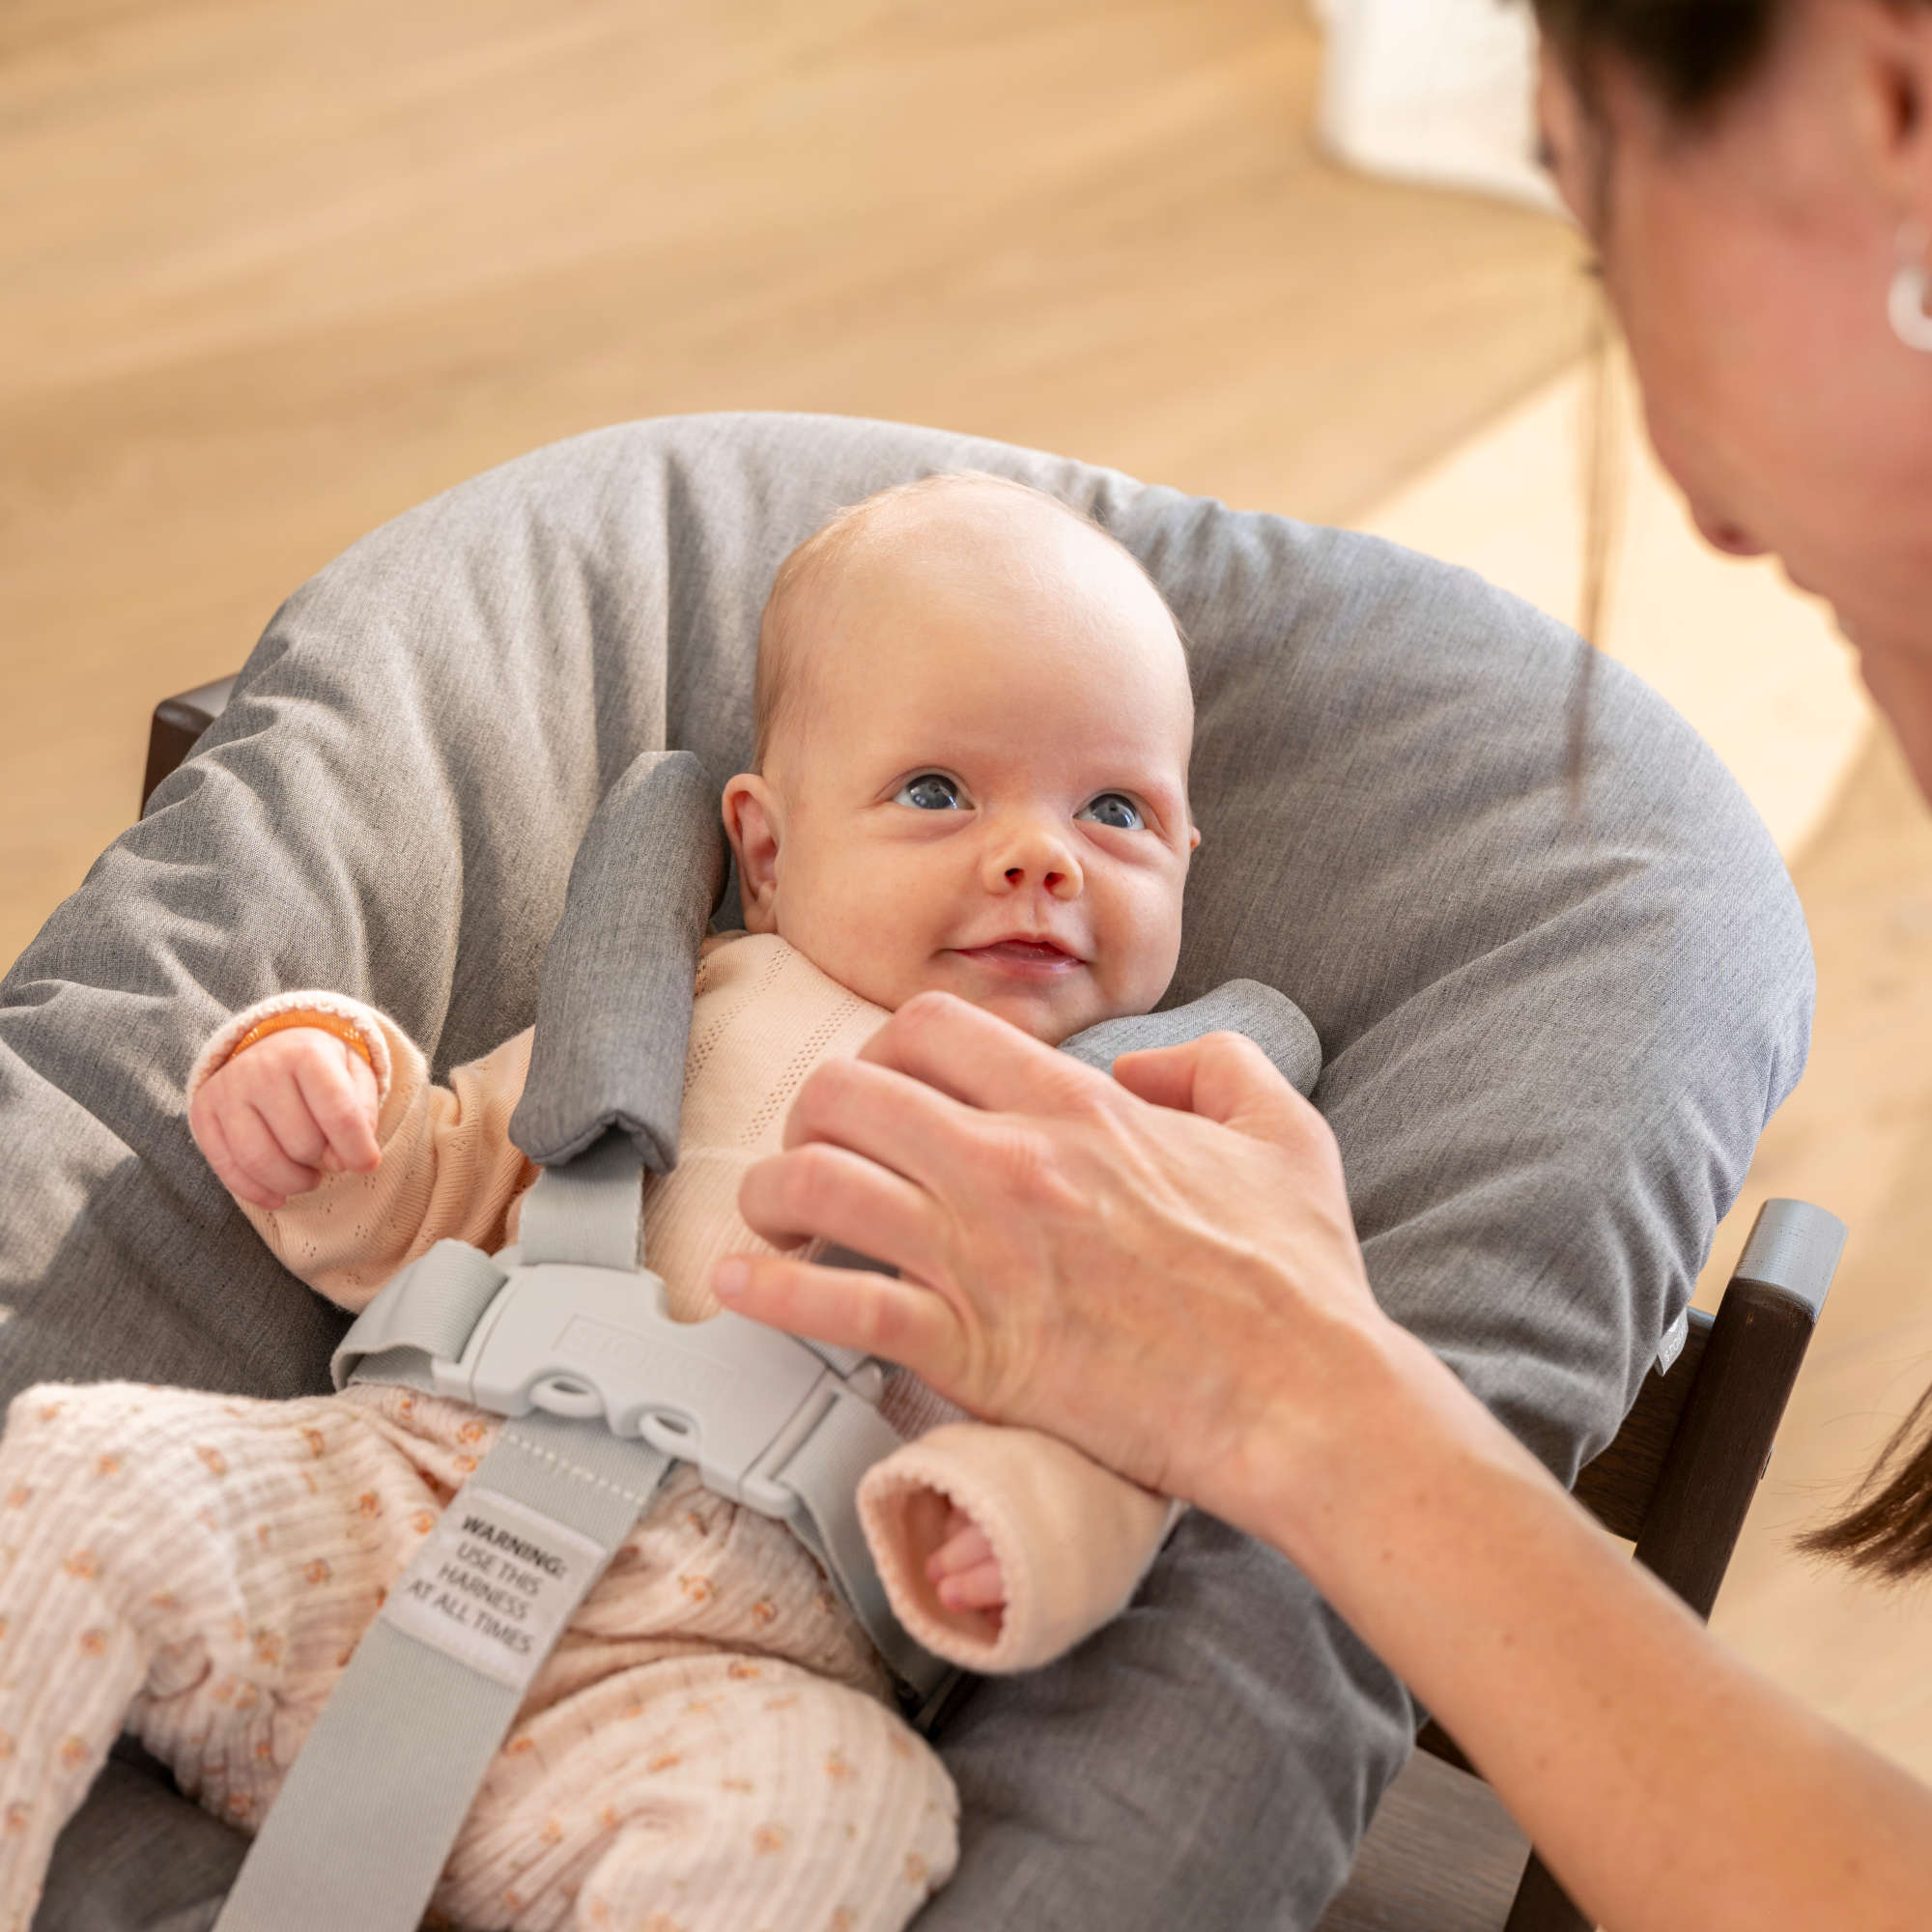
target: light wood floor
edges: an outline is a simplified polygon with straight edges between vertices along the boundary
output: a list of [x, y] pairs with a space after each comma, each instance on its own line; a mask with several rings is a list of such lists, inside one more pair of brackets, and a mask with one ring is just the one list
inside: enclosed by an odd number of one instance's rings
[[1791, 1535], [1821, 1520], [1841, 1500], [1932, 1376], [1932, 823], [1888, 736], [1873, 745], [1794, 872], [1811, 928], [1820, 984], [1812, 1052], [1804, 1081], [1765, 1135], [1742, 1200], [1719, 1234], [1700, 1297], [1708, 1304], [1736, 1257], [1759, 1201], [1794, 1194], [1828, 1206], [1850, 1225], [1850, 1241], [1756, 1504], [1714, 1616], [1714, 1625], [1761, 1666], [1932, 1782], [1932, 1587], [1886, 1593], [1792, 1554]]
[[[736, 406], [827, 410], [935, 422], [1073, 453], [1250, 506], [1344, 521], [1574, 357], [1584, 327], [1574, 243], [1557, 225], [1516, 210], [1349, 179], [1319, 164], [1307, 139], [1318, 48], [1293, 0], [822, 0], [808, 9], [762, 0], [12, 0], [0, 19], [0, 952], [9, 960], [133, 811], [148, 711], [156, 696], [232, 669], [282, 594], [366, 528], [441, 487], [535, 444], [625, 416]], [[1823, 979], [1813, 1071], [1768, 1137], [1748, 1193], [1804, 1193], [1853, 1220], [1856, 1237], [1719, 1622], [1779, 1676], [1932, 1776], [1932, 1620], [1806, 1573], [1783, 1552], [1789, 1526], [1837, 1494], [1932, 1365], [1932, 828], [1879, 747], [1799, 868]], [[1744, 1236], [1736, 1216], [1716, 1250], [1727, 1264]]]
[[931, 422], [1067, 452], [1255, 506], [1343, 516], [1566, 361], [1579, 338], [1573, 245], [1552, 222], [1499, 207], [1444, 205], [1319, 168], [1305, 135], [1317, 50], [1293, 0], [821, 0], [807, 8], [757, 0], [13, 0], [0, 13], [0, 626], [10, 723], [0, 780], [0, 959], [10, 959], [131, 812], [145, 712], [155, 696], [232, 668], [285, 593], [365, 529], [446, 485], [539, 443], [617, 419], [689, 410], [777, 406]]

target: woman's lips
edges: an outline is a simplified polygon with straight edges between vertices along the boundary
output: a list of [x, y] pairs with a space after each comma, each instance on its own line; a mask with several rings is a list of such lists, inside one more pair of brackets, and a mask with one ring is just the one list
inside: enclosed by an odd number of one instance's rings
[[982, 963], [997, 971], [1019, 978], [1043, 979], [1058, 977], [1081, 965], [1081, 960], [1052, 942], [1012, 939], [975, 948], [955, 949], [963, 958]]

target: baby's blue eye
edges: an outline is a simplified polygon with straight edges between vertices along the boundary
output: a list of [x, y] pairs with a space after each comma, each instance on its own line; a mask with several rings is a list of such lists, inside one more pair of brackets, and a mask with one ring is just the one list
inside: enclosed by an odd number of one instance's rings
[[960, 809], [959, 788], [953, 781], [938, 773], [923, 773], [910, 780], [895, 795], [893, 802], [923, 810], [946, 810]]
[[1126, 830], [1142, 829], [1144, 822], [1140, 810], [1125, 795], [1111, 792], [1098, 795], [1087, 804], [1076, 816], [1092, 820], [1114, 829]]

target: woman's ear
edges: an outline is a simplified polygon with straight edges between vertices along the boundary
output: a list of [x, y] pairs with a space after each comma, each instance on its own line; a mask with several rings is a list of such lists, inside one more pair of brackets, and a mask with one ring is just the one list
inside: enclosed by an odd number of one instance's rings
[[747, 930], [757, 934], [777, 931], [778, 862], [782, 830], [778, 799], [765, 780], [757, 774], [742, 773], [733, 777], [724, 789], [721, 808], [724, 826], [735, 857]]
[[1855, 137], [1863, 151], [1861, 159], [1898, 213], [1925, 227], [1932, 218], [1932, 18], [1917, 7], [1897, 8], [1883, 0], [1861, 0], [1844, 14], [1841, 31], [1850, 33], [1850, 68], [1858, 82], [1854, 95], [1858, 119]]

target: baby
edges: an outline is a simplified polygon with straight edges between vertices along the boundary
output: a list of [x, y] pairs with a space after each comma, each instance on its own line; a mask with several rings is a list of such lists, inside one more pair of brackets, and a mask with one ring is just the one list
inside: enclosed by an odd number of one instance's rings
[[[885, 1013], [925, 987], [952, 990], [1049, 1043], [1155, 1004], [1175, 970], [1193, 828], [1185, 793], [1193, 707], [1175, 622], [1138, 564], [1097, 527], [1045, 497], [995, 478], [961, 475], [892, 490], [838, 516], [781, 566], [760, 627], [755, 768], [731, 779], [722, 799], [749, 931], [707, 941], [696, 986], [678, 1166], [646, 1187], [643, 1247], [680, 1321], [715, 1314], [710, 1268], [759, 1244], [734, 1209], [744, 1171], [778, 1146], [789, 1098], [815, 1064], [858, 1049]], [[54, 1837], [125, 1721], [207, 1805], [245, 1828], [259, 1821], [384, 1594], [496, 1435], [494, 1416], [407, 1388], [355, 1383], [338, 1396], [273, 1404], [130, 1385], [29, 1390], [14, 1402], [0, 1448], [0, 1928], [27, 1928]], [[956, 1799], [938, 1757], [897, 1716], [877, 1652], [789, 1529], [707, 1491], [680, 1465], [573, 1616], [482, 1786], [436, 1893], [439, 1913], [461, 1926], [897, 1932], [954, 1864]], [[533, 1169], [505, 1131], [529, 1066], [528, 1032], [433, 1086], [420, 1051], [384, 1015], [337, 995], [297, 992], [241, 1013], [209, 1042], [188, 1083], [194, 1137], [280, 1259], [352, 1311], [438, 1238], [512, 1243]], [[896, 1614], [925, 1646], [972, 1669], [1025, 1669], [1068, 1648], [1125, 1604], [1164, 1531], [1167, 1507], [1046, 1436], [971, 1423], [903, 1373], [881, 1401], [906, 1443], [866, 1474], [860, 1514]]]

